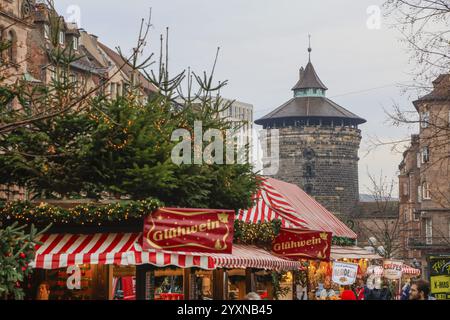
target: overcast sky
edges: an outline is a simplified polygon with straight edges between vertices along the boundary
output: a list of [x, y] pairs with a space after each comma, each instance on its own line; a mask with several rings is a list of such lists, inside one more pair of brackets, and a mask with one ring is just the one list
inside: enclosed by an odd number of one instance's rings
[[[396, 83], [407, 84], [411, 79], [410, 73], [409, 55], [400, 40], [398, 32], [388, 27], [388, 21], [382, 19], [380, 28], [373, 28], [377, 24], [367, 9], [372, 6], [381, 6], [383, 1], [373, 0], [321, 0], [311, 1], [289, 0], [135, 0], [129, 1], [55, 0], [60, 13], [67, 17], [74, 17], [73, 10], [79, 8], [81, 27], [98, 36], [101, 41], [113, 48], [119, 45], [124, 49], [132, 49], [139, 27], [140, 19], [147, 16], [150, 6], [153, 12], [151, 40], [154, 52], [158, 52], [159, 36], [166, 27], [170, 28], [170, 63], [173, 74], [190, 66], [196, 71], [210, 70], [217, 46], [222, 48], [216, 74], [216, 80], [229, 80], [229, 85], [222, 93], [224, 97], [253, 104], [255, 108], [255, 119], [263, 116], [282, 104], [292, 97], [291, 89], [298, 79], [299, 68], [307, 63], [308, 34], [312, 35], [312, 61], [321, 79], [329, 89], [328, 96], [347, 109], [368, 120], [367, 124], [361, 126], [363, 139], [360, 155], [360, 192], [367, 192], [367, 187], [370, 183], [367, 174], [368, 169], [373, 175], [383, 175], [396, 179], [401, 156], [400, 152], [391, 152], [390, 147], [385, 147], [367, 154], [370, 137], [378, 137], [382, 139], [403, 139], [419, 128], [394, 128], [388, 124], [384, 109], [391, 110], [394, 102], [412, 110], [411, 101], [417, 97], [404, 95]], [[377, 13], [371, 8], [370, 13]]]

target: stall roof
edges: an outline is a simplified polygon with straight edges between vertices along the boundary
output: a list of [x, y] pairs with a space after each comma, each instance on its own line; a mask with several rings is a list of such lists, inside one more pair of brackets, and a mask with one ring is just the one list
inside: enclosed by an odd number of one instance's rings
[[271, 221], [275, 219], [280, 219], [283, 223], [283, 227], [292, 228], [299, 228], [308, 230], [332, 232], [334, 236], [356, 239], [357, 235], [334, 215], [326, 209], [314, 199], [303, 191], [298, 186], [270, 178], [265, 178], [262, 184], [262, 188], [257, 195], [255, 200], [256, 204], [253, 208], [240, 212], [238, 219], [246, 222], [253, 223]]
[[220, 268], [249, 268], [273, 270], [297, 270], [301, 268], [301, 263], [280, 258], [263, 249], [252, 246], [233, 245], [233, 254], [214, 254], [156, 251], [144, 251], [141, 246], [142, 238], [142, 233], [107, 233], [87, 235], [75, 234], [48, 234], [40, 236], [37, 240], [43, 244], [36, 246], [36, 258], [29, 266], [39, 269], [56, 269], [63, 268], [73, 265], [89, 264], [108, 265], [134, 265], [151, 264], [159, 267], [174, 266], [185, 268], [195, 267], [208, 270]]
[[335, 260], [344, 259], [367, 259], [371, 260], [376, 259], [383, 259], [382, 257], [377, 254], [374, 254], [362, 248], [356, 247], [357, 246], [350, 247], [346, 247], [332, 246], [331, 253], [331, 259]]

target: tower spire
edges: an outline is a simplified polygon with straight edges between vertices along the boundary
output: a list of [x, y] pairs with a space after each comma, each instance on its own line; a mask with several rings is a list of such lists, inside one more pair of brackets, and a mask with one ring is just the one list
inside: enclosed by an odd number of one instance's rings
[[309, 55], [309, 62], [311, 62], [311, 54], [312, 50], [311, 43], [311, 36], [309, 33], [308, 37], [309, 35], [309, 45], [308, 49]]

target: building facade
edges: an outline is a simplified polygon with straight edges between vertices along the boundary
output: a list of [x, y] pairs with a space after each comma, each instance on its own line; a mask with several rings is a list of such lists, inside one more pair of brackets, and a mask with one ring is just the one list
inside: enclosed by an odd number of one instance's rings
[[403, 235], [404, 240], [409, 257], [420, 260], [425, 275], [428, 275], [427, 264], [427, 256], [450, 252], [450, 140], [450, 73], [438, 77], [433, 83], [434, 88], [431, 93], [415, 101], [414, 105], [420, 117], [420, 134], [413, 137], [411, 145], [404, 155], [404, 159], [400, 167], [401, 173], [399, 178], [401, 199], [400, 204], [400, 214], [404, 216], [404, 219], [410, 221], [410, 226]]
[[[326, 97], [327, 88], [319, 78], [310, 60], [305, 68], [301, 68], [299, 80], [293, 89], [294, 97], [283, 105], [264, 117], [254, 122], [266, 129], [279, 129], [279, 169], [274, 178], [297, 185], [311, 195], [333, 213], [337, 214], [350, 215], [359, 201], [358, 165], [359, 159], [358, 155], [361, 139], [361, 132], [358, 126], [367, 122]], [[267, 141], [261, 141], [261, 145], [266, 145], [270, 147], [271, 135], [269, 130], [266, 136]], [[267, 163], [268, 159], [264, 159], [262, 163]]]
[[[75, 99], [95, 89], [94, 95], [99, 94], [114, 98], [125, 93], [127, 88], [131, 83], [142, 88], [143, 99], [158, 90], [139, 72], [133, 74], [132, 68], [115, 52], [99, 42], [97, 38], [78, 28], [75, 23], [69, 23], [52, 8], [42, 1], [26, 0], [0, 0], [0, 44], [8, 44], [6, 49], [0, 51], [0, 81], [7, 85], [20, 81], [30, 86], [51, 86], [54, 79], [60, 83], [65, 81], [75, 84], [70, 91], [70, 98]], [[0, 199], [10, 200], [28, 198], [25, 190], [16, 186], [0, 186]], [[58, 63], [54, 56], [65, 57], [70, 63], [68, 67], [63, 63]], [[14, 108], [18, 101], [13, 101], [10, 108]]]

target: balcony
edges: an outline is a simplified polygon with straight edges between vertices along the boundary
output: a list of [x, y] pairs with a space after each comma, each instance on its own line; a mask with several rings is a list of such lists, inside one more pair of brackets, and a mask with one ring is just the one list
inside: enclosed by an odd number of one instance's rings
[[440, 249], [449, 248], [450, 250], [450, 237], [417, 237], [415, 238], [409, 238], [408, 241], [408, 248], [411, 249]]

